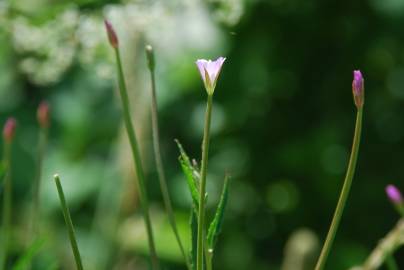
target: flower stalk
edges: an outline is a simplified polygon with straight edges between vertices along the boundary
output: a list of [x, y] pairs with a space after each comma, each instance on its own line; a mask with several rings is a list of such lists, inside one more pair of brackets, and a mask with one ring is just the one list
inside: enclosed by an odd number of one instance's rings
[[11, 230], [11, 225], [12, 201], [12, 192], [11, 163], [11, 153], [12, 143], [14, 138], [16, 126], [17, 124], [15, 118], [9, 118], [6, 122], [3, 131], [4, 146], [3, 163], [3, 168], [5, 171], [4, 181], [3, 183], [4, 187], [3, 196], [3, 214], [2, 218], [3, 222], [2, 231], [2, 242], [0, 252], [0, 269], [7, 269], [7, 260], [9, 249]]
[[354, 71], [354, 79], [352, 85], [354, 100], [357, 110], [355, 130], [350, 158], [344, 182], [336, 208], [326, 239], [319, 258], [316, 265], [315, 270], [322, 270], [324, 267], [333, 243], [335, 238], [340, 221], [345, 207], [352, 183], [357, 162], [362, 128], [362, 121], [364, 98], [364, 90], [362, 74], [358, 71]]
[[70, 239], [71, 246], [75, 260], [76, 266], [78, 270], [83, 270], [82, 262], [80, 253], [79, 251], [75, 233], [69, 209], [67, 205], [65, 197], [62, 186], [61, 184], [59, 175], [55, 174], [54, 179], [57, 189], [65, 222], [68, 230], [69, 239]]
[[191, 265], [188, 256], [186, 255], [184, 247], [179, 234], [176, 222], [172, 205], [170, 197], [162, 159], [160, 143], [159, 127], [158, 116], [158, 109], [156, 93], [155, 70], [155, 59], [153, 50], [152, 46], [148, 45], [145, 48], [147, 61], [148, 63], [148, 68], [150, 72], [151, 88], [151, 108], [152, 130], [153, 143], [154, 153], [157, 171], [161, 192], [162, 192], [163, 200], [168, 217], [169, 222], [176, 238], [179, 247], [185, 262], [188, 269], [191, 270]]
[[214, 61], [202, 59], [197, 60], [196, 63], [206, 90], [208, 94], [205, 117], [204, 132], [202, 146], [202, 156], [200, 176], [201, 176], [199, 190], [200, 194], [198, 212], [197, 246], [197, 260], [196, 262], [197, 270], [203, 270], [204, 253], [205, 249], [205, 241], [204, 237], [205, 231], [206, 193], [206, 182], [208, 163], [208, 157], [210, 138], [211, 117], [212, 113], [213, 94], [216, 86], [218, 77], [225, 59], [224, 57], [220, 57]]
[[129, 100], [120, 54], [119, 49], [119, 44], [117, 36], [111, 24], [107, 21], [105, 21], [105, 25], [110, 43], [115, 52], [118, 75], [119, 87], [122, 104], [124, 121], [128, 137], [130, 142], [137, 178], [136, 183], [142, 210], [142, 212], [145, 223], [152, 265], [153, 270], [159, 269], [159, 264], [154, 239], [151, 221], [149, 211], [149, 206], [145, 182], [145, 178], [138, 145], [134, 129], [131, 118]]
[[212, 105], [213, 95], [208, 94], [206, 110], [205, 117], [204, 132], [202, 148], [201, 178], [199, 190], [200, 190], [199, 206], [198, 213], [198, 220], [197, 243], [197, 270], [202, 270], [203, 268], [204, 237], [204, 226], [205, 216], [206, 208], [205, 210], [206, 198], [206, 181], [208, 161], [208, 155], [210, 139], [210, 129], [211, 123]]
[[49, 119], [49, 106], [47, 102], [43, 101], [39, 106], [37, 112], [37, 119], [40, 129], [39, 134], [38, 149], [37, 156], [36, 173], [34, 181], [33, 198], [32, 226], [32, 235], [34, 236], [37, 232], [38, 221], [40, 220], [40, 190], [42, 171], [42, 166], [48, 139]]

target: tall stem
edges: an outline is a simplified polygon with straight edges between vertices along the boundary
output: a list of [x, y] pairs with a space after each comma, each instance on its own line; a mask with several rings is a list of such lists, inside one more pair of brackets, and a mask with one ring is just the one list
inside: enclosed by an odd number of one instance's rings
[[330, 228], [327, 235], [326, 239], [316, 266], [315, 270], [322, 270], [324, 267], [335, 237], [346, 203], [348, 197], [352, 182], [355, 170], [358, 157], [358, 152], [361, 138], [362, 120], [363, 108], [358, 108], [356, 119], [355, 131], [354, 136], [351, 154], [344, 182], [337, 205], [332, 221]]
[[200, 191], [200, 200], [198, 214], [198, 223], [197, 246], [197, 270], [203, 270], [203, 263], [204, 241], [204, 229], [205, 209], [205, 205], [206, 181], [208, 160], [209, 142], [212, 107], [212, 95], [208, 93], [208, 97], [205, 118], [204, 134], [202, 148], [202, 161], [201, 168]]
[[83, 270], [82, 262], [75, 234], [74, 228], [68, 207], [65, 198], [62, 186], [60, 182], [60, 179], [58, 175], [55, 175], [54, 178], [58, 193], [62, 209], [63, 214], [68, 231], [70, 241], [75, 260], [76, 264], [78, 270]]
[[[160, 187], [162, 194], [164, 203], [170, 224], [174, 233], [181, 252], [185, 261], [187, 268], [191, 270], [191, 266], [180, 237], [175, 219], [174, 213], [169, 193], [168, 188], [167, 182], [165, 174], [160, 147], [160, 138], [159, 131], [158, 114], [157, 107], [158, 109], [156, 94], [156, 87], [155, 80], [154, 65], [149, 65], [150, 76], [151, 80], [151, 98], [152, 96], [151, 105], [152, 131], [153, 143], [155, 160], [156, 164]], [[152, 53], [151, 51], [147, 51], [147, 53]]]
[[47, 142], [48, 128], [41, 128], [40, 130], [38, 146], [37, 160], [36, 169], [35, 183], [34, 181], [33, 199], [32, 225], [31, 231], [33, 239], [38, 229], [38, 223], [40, 219], [40, 207], [39, 203], [40, 199], [40, 190], [42, 171], [42, 166]]
[[3, 223], [2, 238], [3, 240], [0, 257], [0, 269], [6, 269], [7, 264], [7, 260], [9, 248], [11, 229], [11, 225], [10, 227], [11, 222], [12, 204], [12, 190], [11, 167], [11, 142], [5, 142], [4, 147], [4, 153], [3, 162], [5, 170], [6, 170], [4, 178], [3, 216]]
[[143, 216], [145, 223], [148, 240], [151, 259], [153, 269], [159, 269], [159, 264], [156, 251], [155, 246], [153, 235], [152, 226], [149, 213], [149, 207], [147, 194], [146, 192], [145, 179], [143, 170], [138, 146], [131, 118], [129, 106], [129, 100], [122, 65], [119, 50], [119, 48], [114, 48], [116, 56], [118, 70], [119, 86], [122, 103], [124, 120], [128, 137], [131, 145], [135, 168], [137, 176], [137, 180], [136, 183], [140, 199]]

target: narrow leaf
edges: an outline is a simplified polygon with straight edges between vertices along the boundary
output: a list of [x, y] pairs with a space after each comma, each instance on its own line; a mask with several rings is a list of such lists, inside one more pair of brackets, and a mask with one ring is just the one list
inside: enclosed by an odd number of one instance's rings
[[190, 222], [191, 234], [191, 245], [190, 254], [192, 269], [194, 270], [196, 269], [197, 249], [197, 230], [198, 226], [197, 215], [196, 216], [197, 209], [194, 204], [191, 210]]
[[228, 198], [228, 181], [229, 177], [230, 176], [226, 175], [224, 181], [224, 185], [222, 191], [221, 197], [218, 205], [216, 211], [214, 218], [210, 224], [209, 227], [207, 237], [207, 242], [208, 248], [212, 250], [212, 253], [217, 240], [218, 236], [220, 232], [226, 206]]
[[193, 176], [192, 172], [188, 166], [186, 164], [184, 160], [180, 156], [179, 160], [182, 169], [186, 177], [188, 187], [190, 191], [193, 203], [197, 209], [199, 206], [199, 192], [197, 189]]
[[178, 140], [175, 140], [179, 149], [180, 153], [179, 161], [182, 169], [186, 177], [187, 182], [191, 195], [193, 202], [197, 209], [199, 205], [199, 192], [197, 184], [199, 180], [199, 172], [197, 172], [195, 168], [192, 164], [188, 156], [181, 145]]

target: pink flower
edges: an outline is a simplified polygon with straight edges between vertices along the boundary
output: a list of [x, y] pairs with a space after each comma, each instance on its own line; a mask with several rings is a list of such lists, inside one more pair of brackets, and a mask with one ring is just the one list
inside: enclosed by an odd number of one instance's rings
[[227, 59], [223, 57], [219, 57], [218, 59], [214, 61], [202, 59], [197, 59], [196, 64], [198, 68], [200, 73], [206, 89], [209, 95], [212, 95], [216, 86], [217, 80], [221, 70], [223, 63]]
[[42, 128], [47, 128], [49, 125], [49, 116], [50, 110], [49, 105], [46, 101], [42, 101], [38, 107], [37, 112], [37, 118], [38, 122]]
[[400, 204], [404, 201], [403, 200], [401, 193], [398, 188], [393, 185], [388, 185], [385, 190], [388, 197], [394, 205], [395, 204]]
[[354, 70], [353, 73], [353, 77], [352, 88], [354, 100], [355, 103], [358, 108], [362, 108], [364, 103], [364, 80], [362, 74], [360, 70]]

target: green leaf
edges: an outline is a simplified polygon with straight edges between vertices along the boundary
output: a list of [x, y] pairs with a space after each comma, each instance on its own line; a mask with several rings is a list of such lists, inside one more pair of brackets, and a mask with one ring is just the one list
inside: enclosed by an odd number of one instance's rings
[[223, 221], [224, 214], [228, 198], [228, 181], [229, 177], [230, 176], [226, 175], [224, 181], [224, 185], [222, 191], [221, 197], [213, 220], [212, 221], [209, 226], [207, 237], [207, 241], [208, 249], [212, 250], [212, 252], [213, 252], [215, 244], [216, 244], [218, 236], [221, 230], [221, 226]]
[[199, 191], [197, 185], [197, 184], [199, 180], [199, 173], [192, 165], [188, 156], [181, 145], [178, 140], [175, 140], [178, 146], [180, 153], [179, 161], [182, 169], [186, 177], [187, 182], [195, 208], [197, 209], [199, 206], [199, 196], [200, 198]]
[[28, 269], [31, 264], [33, 258], [39, 251], [43, 246], [45, 242], [46, 241], [42, 238], [43, 239], [38, 239], [34, 241], [31, 245], [25, 252], [18, 260], [12, 269], [15, 270], [23, 270]]
[[191, 210], [190, 224], [191, 232], [191, 245], [190, 254], [192, 269], [194, 270], [196, 269], [197, 251], [197, 235], [198, 225], [197, 216], [196, 214], [197, 210], [194, 205]]
[[179, 161], [181, 165], [181, 167], [186, 177], [186, 178], [193, 202], [193, 203], [197, 209], [199, 206], [199, 191], [198, 191], [193, 177], [192, 172], [183, 160], [182, 158], [179, 158]]

